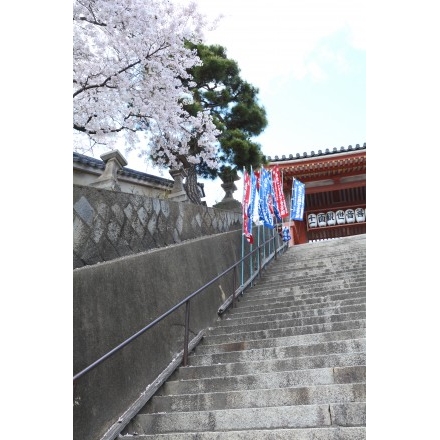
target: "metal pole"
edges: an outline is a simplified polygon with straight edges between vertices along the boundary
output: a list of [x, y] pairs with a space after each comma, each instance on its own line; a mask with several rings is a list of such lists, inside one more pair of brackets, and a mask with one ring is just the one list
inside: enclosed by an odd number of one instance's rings
[[190, 308], [190, 300], [189, 300], [184, 304], [186, 305], [185, 310], [185, 324], [184, 343], [183, 364], [183, 366], [187, 366], [188, 356], [189, 333], [189, 328]]
[[235, 265], [233, 272], [233, 291], [232, 296], [233, 294], [232, 308], [235, 308], [236, 306], [236, 280], [237, 276], [236, 275], [237, 268]]

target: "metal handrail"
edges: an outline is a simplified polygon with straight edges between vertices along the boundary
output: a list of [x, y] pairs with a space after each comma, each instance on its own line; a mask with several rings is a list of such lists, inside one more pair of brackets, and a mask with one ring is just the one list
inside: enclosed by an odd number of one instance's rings
[[[224, 312], [231, 304], [234, 307], [235, 300], [255, 278], [257, 275], [261, 277], [261, 272], [265, 266], [272, 258], [276, 259], [279, 252], [287, 247], [287, 243], [283, 243], [280, 247], [276, 248], [275, 242], [276, 234], [274, 236], [269, 238], [247, 254], [227, 269], [208, 282], [185, 298], [159, 317], [114, 348], [81, 371], [73, 376], [73, 382], [86, 374], [92, 370], [150, 329], [178, 309], [184, 304], [186, 305], [185, 316], [185, 332], [184, 341], [183, 366], [187, 365], [188, 352], [190, 300], [197, 295], [206, 289], [223, 276], [234, 269], [233, 292], [229, 304], [224, 307], [219, 309], [219, 314]], [[251, 275], [247, 281], [236, 289], [236, 275], [235, 271], [237, 266], [262, 248], [272, 240], [274, 240], [274, 251], [262, 262], [260, 257], [258, 271]], [[228, 303], [227, 300], [224, 304]]]

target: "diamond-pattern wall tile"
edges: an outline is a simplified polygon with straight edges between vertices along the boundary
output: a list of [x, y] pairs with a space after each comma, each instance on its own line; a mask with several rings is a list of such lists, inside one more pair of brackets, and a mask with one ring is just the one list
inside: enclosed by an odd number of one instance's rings
[[132, 205], [130, 204], [128, 204], [124, 209], [125, 216], [126, 216], [128, 220], [131, 220], [133, 215], [134, 210]]
[[113, 191], [86, 186], [74, 185], [73, 222], [73, 264], [75, 268], [113, 259], [207, 235], [241, 229], [241, 214], [190, 204]]
[[114, 204], [111, 208], [112, 212], [115, 217], [115, 218], [120, 225], [122, 225], [124, 221], [124, 212], [122, 208], [118, 204]]
[[87, 223], [87, 225], [91, 226], [93, 222], [94, 214], [95, 212], [93, 208], [85, 197], [81, 197], [78, 201], [78, 202], [74, 204], [74, 209], [81, 219]]

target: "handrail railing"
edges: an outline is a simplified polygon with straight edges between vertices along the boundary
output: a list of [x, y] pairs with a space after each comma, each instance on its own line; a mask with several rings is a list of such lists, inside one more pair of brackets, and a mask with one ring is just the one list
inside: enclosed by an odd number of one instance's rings
[[[286, 249], [288, 244], [283, 242], [283, 244], [277, 248], [275, 242], [276, 234], [266, 240], [235, 263], [211, 280], [182, 300], [166, 312], [157, 318], [149, 324], [115, 347], [100, 358], [73, 376], [73, 383], [77, 380], [92, 370], [126, 346], [185, 304], [185, 327], [184, 340], [183, 359], [182, 364], [186, 367], [188, 356], [190, 300], [205, 290], [215, 282], [228, 273], [234, 270], [233, 288], [233, 293], [219, 309], [218, 314], [224, 313], [231, 304], [234, 308], [236, 298], [249, 286], [257, 276], [261, 276], [261, 272], [272, 257], [277, 258], [277, 254]], [[236, 270], [237, 266], [263, 248], [272, 240], [274, 241], [274, 251], [267, 256], [263, 262], [260, 255], [259, 261], [258, 270], [250, 275], [250, 276], [242, 285], [237, 288], [236, 283]]]

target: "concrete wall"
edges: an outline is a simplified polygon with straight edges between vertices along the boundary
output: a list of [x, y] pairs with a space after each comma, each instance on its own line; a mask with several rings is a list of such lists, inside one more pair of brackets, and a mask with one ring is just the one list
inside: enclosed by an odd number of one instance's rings
[[208, 235], [237, 230], [241, 230], [241, 213], [161, 199], [73, 184], [73, 269], [102, 262], [156, 248], [163, 247]]
[[[147, 182], [131, 177], [122, 176], [118, 175], [118, 183], [122, 192], [141, 195], [154, 198], [167, 198], [170, 194], [174, 183], [171, 179], [170, 182], [166, 187], [165, 182], [156, 184], [150, 180]], [[73, 176], [73, 185], [86, 186], [96, 181], [98, 177], [102, 174], [103, 170], [99, 169], [92, 170], [76, 169], [74, 163]]]
[[[167, 311], [180, 301], [230, 267], [242, 257], [242, 234], [240, 230], [187, 241], [183, 243], [113, 260], [99, 264], [73, 270], [73, 312], [74, 316], [73, 343], [74, 375], [78, 373]], [[184, 306], [142, 335], [134, 342], [75, 382], [74, 391], [74, 440], [99, 440], [108, 429], [170, 363], [175, 355], [183, 349], [184, 327]], [[190, 339], [219, 319], [217, 309], [233, 291], [233, 272], [223, 277], [191, 301], [190, 326]], [[249, 276], [250, 265], [246, 262], [244, 280]], [[250, 251], [249, 245], [244, 241], [244, 255]]]

